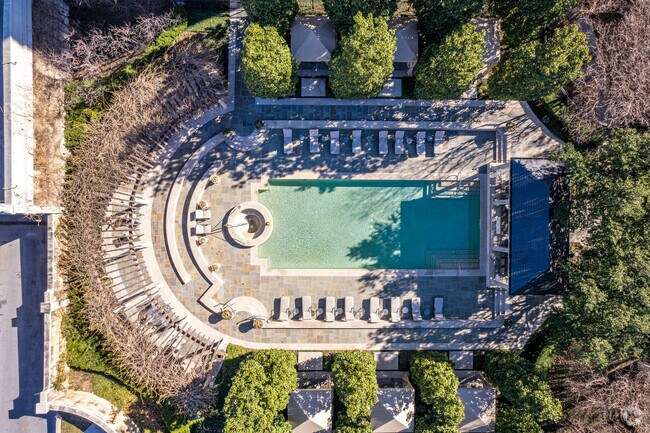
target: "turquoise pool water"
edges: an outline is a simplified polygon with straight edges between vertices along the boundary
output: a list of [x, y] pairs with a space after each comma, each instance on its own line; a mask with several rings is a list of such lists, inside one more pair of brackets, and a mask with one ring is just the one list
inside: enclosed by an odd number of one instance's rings
[[259, 247], [259, 257], [268, 259], [268, 267], [274, 269], [468, 269], [478, 268], [480, 236], [480, 202], [478, 186], [444, 189], [438, 181], [331, 180], [283, 180], [270, 180], [268, 190], [260, 192], [259, 199], [273, 214], [274, 230], [270, 239]]

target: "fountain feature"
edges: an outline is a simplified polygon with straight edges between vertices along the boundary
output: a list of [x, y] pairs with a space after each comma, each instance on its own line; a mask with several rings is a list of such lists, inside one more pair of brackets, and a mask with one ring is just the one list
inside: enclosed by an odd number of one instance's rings
[[270, 238], [273, 230], [273, 219], [271, 213], [265, 206], [258, 202], [244, 202], [233, 208], [228, 216], [225, 227], [234, 241], [243, 246], [251, 247], [260, 245]]

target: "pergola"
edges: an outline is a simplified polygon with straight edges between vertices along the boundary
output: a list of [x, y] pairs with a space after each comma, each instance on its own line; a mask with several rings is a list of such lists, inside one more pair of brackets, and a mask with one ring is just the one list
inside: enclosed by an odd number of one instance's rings
[[299, 388], [293, 391], [290, 398], [287, 410], [288, 416], [288, 420], [291, 424], [293, 433], [330, 433], [332, 430], [332, 415], [333, 391], [331, 388], [331, 379], [327, 373], [319, 372], [306, 372], [299, 375]]
[[379, 388], [378, 395], [378, 402], [371, 408], [371, 417], [372, 431], [375, 433], [406, 433], [414, 431], [415, 399], [415, 393], [408, 379], [408, 374], [399, 372], [379, 372], [377, 376]]
[[395, 71], [397, 75], [410, 76], [413, 74], [413, 70], [418, 60], [418, 36], [417, 21], [411, 18], [402, 17], [393, 19], [389, 23], [389, 28], [395, 31], [396, 41], [396, 51], [394, 57]]
[[291, 50], [295, 59], [299, 64], [303, 62], [322, 62], [326, 63], [330, 61], [332, 53], [336, 46], [336, 35], [334, 25], [328, 17], [322, 16], [300, 16], [294, 20], [291, 31]]

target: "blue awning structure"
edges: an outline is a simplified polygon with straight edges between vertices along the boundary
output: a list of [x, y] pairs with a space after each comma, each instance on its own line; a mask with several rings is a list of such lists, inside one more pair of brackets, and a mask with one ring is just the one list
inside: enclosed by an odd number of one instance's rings
[[522, 294], [544, 294], [555, 293], [561, 289], [562, 285], [556, 271], [560, 258], [565, 257], [568, 250], [568, 234], [553, 217], [553, 210], [566, 188], [562, 175], [564, 167], [559, 163], [544, 159], [512, 159], [511, 164], [511, 192], [510, 291], [511, 295]]

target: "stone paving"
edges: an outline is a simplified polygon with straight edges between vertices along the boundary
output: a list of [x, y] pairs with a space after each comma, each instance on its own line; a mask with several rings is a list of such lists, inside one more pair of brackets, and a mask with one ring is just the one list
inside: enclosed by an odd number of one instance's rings
[[[184, 235], [185, 230], [175, 230], [182, 263], [194, 278], [185, 285], [181, 284], [170, 263], [164, 240], [164, 213], [170, 186], [185, 162], [205, 141], [230, 127], [240, 136], [253, 133], [256, 120], [270, 121], [341, 120], [459, 122], [503, 128], [509, 132], [510, 155], [514, 157], [544, 157], [557, 150], [559, 143], [550, 137], [529, 114], [526, 106], [515, 101], [499, 102], [468, 101], [403, 103], [388, 105], [338, 102], [309, 105], [257, 100], [246, 90], [239, 73], [234, 73], [233, 110], [198, 129], [177, 151], [164, 171], [153, 200], [151, 228], [153, 248], [164, 278], [174, 294], [192, 314], [215, 329], [241, 342], [288, 347], [340, 348], [351, 345], [379, 348], [426, 348], [471, 349], [497, 347], [505, 345], [517, 346], [548, 311], [545, 298], [523, 297], [514, 300], [513, 329], [493, 326], [494, 289], [486, 289], [485, 277], [425, 277], [402, 271], [370, 271], [361, 277], [339, 276], [261, 276], [259, 267], [251, 264], [249, 250], [236, 247], [220, 231], [222, 219], [232, 207], [251, 198], [251, 184], [264, 178], [297, 177], [328, 177], [343, 173], [358, 177], [421, 179], [463, 178], [476, 174], [481, 167], [493, 160], [495, 137], [494, 131], [454, 132], [446, 133], [447, 149], [443, 155], [414, 158], [415, 140], [407, 145], [407, 156], [378, 155], [376, 131], [363, 131], [363, 153], [353, 156], [347, 137], [351, 131], [341, 129], [342, 147], [340, 156], [330, 155], [327, 150], [317, 154], [309, 154], [308, 133], [306, 129], [295, 131], [294, 138], [303, 138], [291, 157], [283, 154], [281, 129], [270, 129], [262, 146], [249, 152], [239, 152], [223, 143], [197, 164], [187, 179], [196, 183], [217, 161], [225, 164], [220, 172], [221, 184], [208, 186], [204, 198], [211, 205], [213, 232], [207, 245], [201, 247], [209, 262], [221, 262], [220, 274], [225, 282], [218, 299], [223, 302], [238, 296], [247, 296], [260, 300], [271, 312], [278, 297], [311, 295], [314, 303], [326, 296], [355, 296], [357, 304], [371, 296], [383, 298], [421, 296], [424, 309], [431, 308], [434, 296], [445, 298], [445, 318], [482, 321], [486, 327], [401, 329], [388, 324], [383, 328], [324, 329], [301, 327], [252, 329], [244, 314], [236, 314], [233, 320], [225, 321], [196, 301], [208, 288], [191, 255], [189, 243], [195, 240]], [[188, 222], [189, 213], [196, 203], [181, 202], [173, 221], [180, 227]], [[238, 49], [244, 22], [234, 18], [231, 23]]]

